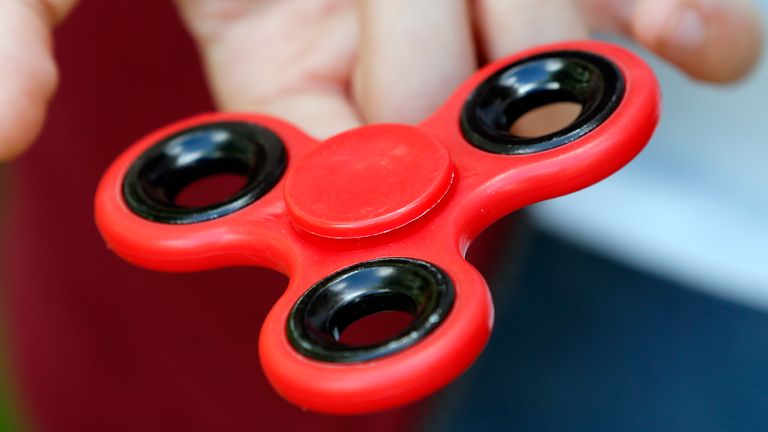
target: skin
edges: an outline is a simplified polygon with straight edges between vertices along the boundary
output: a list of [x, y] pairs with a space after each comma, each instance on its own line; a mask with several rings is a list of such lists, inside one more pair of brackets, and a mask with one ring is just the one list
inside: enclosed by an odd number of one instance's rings
[[[178, 9], [200, 49], [213, 95], [220, 109], [268, 113], [287, 119], [320, 138], [369, 122], [417, 123], [439, 105], [453, 88], [484, 63], [532, 45], [564, 39], [585, 38], [594, 30], [617, 32], [635, 40], [695, 79], [716, 83], [728, 83], [744, 77], [756, 63], [762, 49], [762, 31], [757, 10], [746, 0], [241, 0], [175, 0]], [[51, 29], [72, 11], [77, 0], [0, 0], [0, 111], [0, 161], [17, 157], [33, 142], [43, 124], [48, 102], [56, 90], [58, 75], [52, 55]]]

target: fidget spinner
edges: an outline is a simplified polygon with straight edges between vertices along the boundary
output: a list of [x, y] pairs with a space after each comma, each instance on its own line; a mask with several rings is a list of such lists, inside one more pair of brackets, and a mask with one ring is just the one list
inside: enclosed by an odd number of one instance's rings
[[[603, 42], [579, 41], [534, 48], [490, 64], [465, 81], [437, 111], [419, 125], [377, 124], [360, 127], [320, 141], [276, 118], [255, 114], [233, 113], [203, 114], [169, 125], [139, 140], [115, 160], [100, 182], [95, 203], [97, 225], [110, 248], [127, 261], [143, 267], [166, 271], [193, 271], [240, 265], [269, 267], [290, 277], [290, 283], [266, 318], [260, 333], [259, 350], [263, 370], [276, 391], [290, 402], [313, 411], [349, 414], [371, 412], [399, 406], [431, 394], [459, 376], [479, 355], [492, 331], [493, 307], [486, 281], [463, 257], [472, 240], [492, 222], [527, 205], [570, 193], [598, 182], [628, 163], [648, 142], [659, 117], [660, 97], [656, 78], [644, 62], [627, 50]], [[558, 131], [533, 139], [512, 134], [509, 127], [526, 112], [559, 101], [575, 102], [583, 108], [574, 122]], [[341, 335], [353, 322], [383, 311], [402, 311], [413, 317], [405, 330], [383, 341], [360, 346], [342, 342]], [[246, 183], [236, 192], [212, 205], [187, 206], [177, 203], [178, 195], [193, 182], [222, 172], [242, 176]]]

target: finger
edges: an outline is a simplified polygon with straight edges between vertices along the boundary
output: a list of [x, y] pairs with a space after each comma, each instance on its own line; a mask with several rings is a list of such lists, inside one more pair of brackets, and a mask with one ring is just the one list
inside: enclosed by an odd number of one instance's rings
[[[490, 61], [535, 45], [571, 39], [582, 39], [588, 36], [586, 24], [572, 0], [476, 0], [476, 14], [484, 55]], [[572, 122], [579, 114], [581, 105], [566, 103], [552, 103], [531, 111], [517, 119], [509, 128], [510, 133], [523, 137], [538, 137], [559, 130]]]
[[357, 37], [356, 16], [349, 0], [322, 0], [282, 1], [246, 0], [234, 2], [225, 2], [213, 0], [176, 0], [183, 18], [198, 43], [214, 98], [219, 108], [232, 111], [245, 111], [270, 114], [295, 124], [314, 136], [322, 138], [359, 125], [360, 119], [350, 100], [347, 90], [351, 73]]
[[535, 45], [569, 39], [580, 39], [588, 36], [587, 27], [578, 9], [572, 0], [476, 0], [476, 14], [484, 55], [489, 59], [495, 59]]
[[632, 32], [637, 40], [696, 79], [717, 82], [726, 82], [739, 79], [749, 72], [756, 63], [762, 50], [762, 31], [758, 13], [749, 2], [738, 0], [644, 0], [639, 3], [632, 17]]
[[56, 66], [52, 55], [51, 27], [63, 18], [66, 13], [74, 6], [75, 1], [69, 0], [28, 1], [24, 0], [0, 0], [0, 78], [0, 108], [3, 114], [0, 118], [0, 161], [11, 159], [19, 154], [31, 144], [41, 129], [48, 102], [54, 92], [58, 79]]
[[714, 82], [727, 82], [736, 80], [744, 76], [754, 67], [762, 52], [762, 28], [758, 12], [750, 2], [745, 0], [582, 0], [596, 28], [621, 31], [632, 36], [641, 43], [694, 78]]
[[360, 2], [359, 15], [361, 34], [360, 46], [354, 78], [354, 94], [364, 118], [367, 122], [390, 122], [413, 123], [420, 121], [437, 108], [457, 85], [473, 72], [476, 65], [468, 7], [464, 0], [364, 0]]

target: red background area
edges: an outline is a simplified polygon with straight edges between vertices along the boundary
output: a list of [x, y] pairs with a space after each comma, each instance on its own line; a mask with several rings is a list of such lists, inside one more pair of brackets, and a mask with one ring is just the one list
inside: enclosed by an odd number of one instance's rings
[[57, 53], [63, 78], [43, 136], [30, 152], [13, 165], [10, 237], [10, 281], [7, 292], [13, 373], [30, 421], [42, 431], [141, 431], [336, 430], [401, 430], [418, 422], [420, 405], [365, 417], [329, 417], [303, 412], [280, 399], [264, 380], [257, 356], [257, 336], [262, 320], [284, 287], [284, 277], [262, 269], [238, 269], [192, 274], [169, 275], [138, 269], [121, 261], [107, 250], [93, 223], [92, 199], [99, 177], [117, 153], [146, 132], [184, 116], [212, 109], [193, 45], [181, 27], [170, 2], [153, 0], [86, 0], [57, 33]]

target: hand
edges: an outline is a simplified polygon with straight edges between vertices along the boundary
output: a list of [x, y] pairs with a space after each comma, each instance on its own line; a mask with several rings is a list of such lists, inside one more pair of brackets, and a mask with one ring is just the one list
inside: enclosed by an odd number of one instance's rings
[[[319, 138], [369, 122], [417, 122], [434, 110], [479, 64], [539, 43], [587, 37], [591, 30], [620, 32], [634, 39], [698, 80], [726, 83], [743, 77], [756, 63], [762, 48], [761, 25], [755, 8], [746, 0], [245, 0], [176, 0], [179, 10], [198, 43], [216, 101], [221, 109], [269, 113], [291, 121]], [[51, 28], [72, 9], [76, 0], [0, 0], [0, 109], [0, 161], [19, 155], [34, 139], [43, 123], [46, 107], [56, 87], [57, 73], [51, 50]]]

